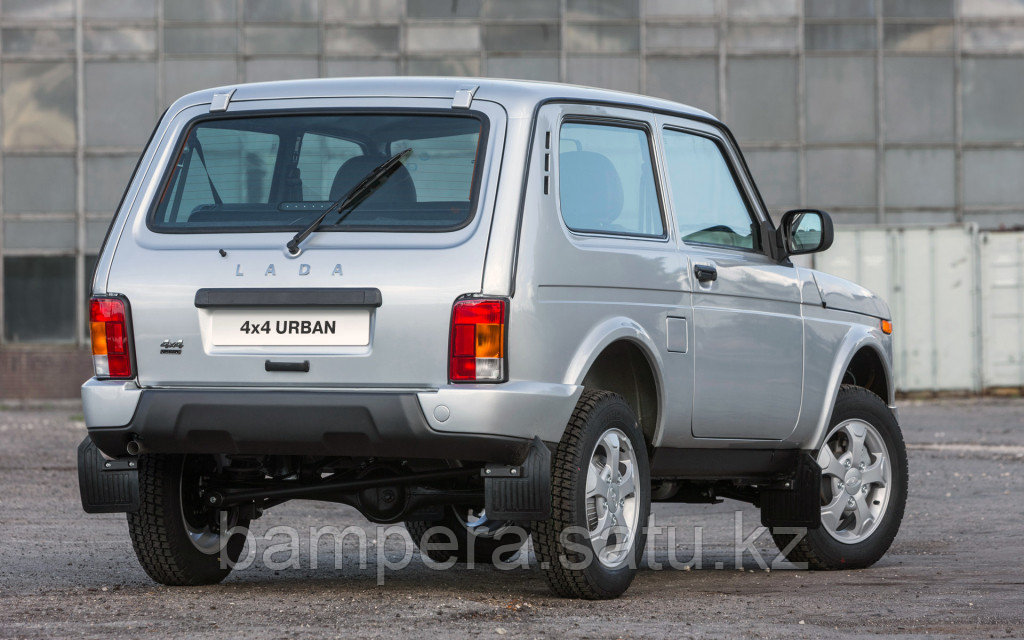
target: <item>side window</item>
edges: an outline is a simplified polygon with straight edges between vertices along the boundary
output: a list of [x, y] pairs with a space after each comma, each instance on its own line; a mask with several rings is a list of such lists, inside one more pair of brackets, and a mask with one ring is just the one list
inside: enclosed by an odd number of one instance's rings
[[664, 131], [666, 167], [677, 224], [683, 240], [688, 242], [754, 250], [760, 249], [759, 225], [748, 209], [719, 146], [711, 138], [669, 129]]
[[653, 174], [649, 136], [645, 129], [627, 126], [568, 122], [560, 128], [558, 173], [560, 210], [566, 225], [574, 231], [595, 232], [658, 237], [664, 235], [665, 229]]
[[354, 142], [337, 137], [311, 133], [305, 133], [302, 138], [302, 143], [297, 164], [302, 182], [302, 200], [307, 201], [326, 201], [330, 199], [330, 192], [339, 168], [347, 161], [357, 156], [363, 155], [362, 149]]

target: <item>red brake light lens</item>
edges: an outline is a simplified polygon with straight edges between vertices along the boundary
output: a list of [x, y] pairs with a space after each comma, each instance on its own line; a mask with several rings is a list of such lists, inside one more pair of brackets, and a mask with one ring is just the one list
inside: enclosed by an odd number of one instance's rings
[[453, 308], [451, 328], [449, 360], [449, 379], [453, 382], [502, 382], [505, 378], [505, 333], [507, 313], [507, 301], [498, 299], [468, 299], [457, 301]]
[[91, 341], [95, 375], [101, 378], [131, 378], [135, 375], [132, 369], [127, 323], [127, 307], [125, 301], [119, 298], [91, 298], [89, 305]]

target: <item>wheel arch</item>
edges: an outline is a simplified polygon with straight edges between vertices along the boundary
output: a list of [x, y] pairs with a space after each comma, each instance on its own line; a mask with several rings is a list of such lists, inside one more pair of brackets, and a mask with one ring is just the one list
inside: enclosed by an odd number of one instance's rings
[[624, 318], [615, 318], [599, 325], [586, 336], [571, 363], [564, 382], [571, 384], [610, 391], [623, 396], [636, 413], [642, 430], [649, 445], [653, 445], [660, 434], [663, 396], [662, 362], [653, 341], [647, 332], [637, 322]]
[[[841, 386], [849, 381], [852, 376], [856, 385], [861, 386], [879, 395], [886, 404], [891, 407], [894, 401], [894, 385], [891, 364], [880, 331], [866, 328], [860, 331], [855, 330], [848, 333], [837, 352], [829, 377], [829, 381], [825, 394], [825, 404], [819, 416], [812, 437], [806, 445], [815, 449], [820, 445], [831, 419]], [[861, 379], [857, 382], [858, 373]]]
[[874, 345], [869, 343], [860, 347], [851, 357], [844, 372], [842, 384], [850, 384], [868, 389], [884, 400], [887, 404], [891, 403], [892, 384], [891, 380], [892, 376], [886, 364], [886, 360], [879, 349]]

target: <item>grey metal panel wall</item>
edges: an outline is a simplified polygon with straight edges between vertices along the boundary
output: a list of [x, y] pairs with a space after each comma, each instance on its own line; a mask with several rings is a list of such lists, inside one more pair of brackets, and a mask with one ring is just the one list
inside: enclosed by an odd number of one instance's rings
[[[197, 88], [236, 82], [318, 76], [417, 74], [478, 75], [554, 80], [637, 91], [690, 103], [724, 117], [736, 131], [772, 211], [803, 205], [829, 207], [840, 223], [943, 223], [972, 220], [985, 228], [1024, 224], [1024, 112], [1024, 3], [1020, 0], [693, 0], [105, 0], [4, 0], [0, 6], [0, 255], [0, 291], [13, 279], [39, 289], [39, 300], [19, 301], [18, 318], [3, 310], [5, 296], [0, 295], [0, 342], [85, 343], [84, 301], [91, 262], [138, 153], [159, 113], [178, 95]], [[37, 330], [55, 314], [65, 321]]]

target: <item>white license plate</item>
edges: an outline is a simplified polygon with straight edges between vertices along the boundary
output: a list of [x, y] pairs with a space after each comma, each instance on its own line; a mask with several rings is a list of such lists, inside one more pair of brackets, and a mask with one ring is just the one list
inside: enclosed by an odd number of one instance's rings
[[369, 309], [336, 309], [330, 310], [308, 309], [297, 310], [279, 309], [216, 309], [211, 312], [212, 328], [212, 343], [216, 346], [364, 346], [369, 344], [370, 314]]

